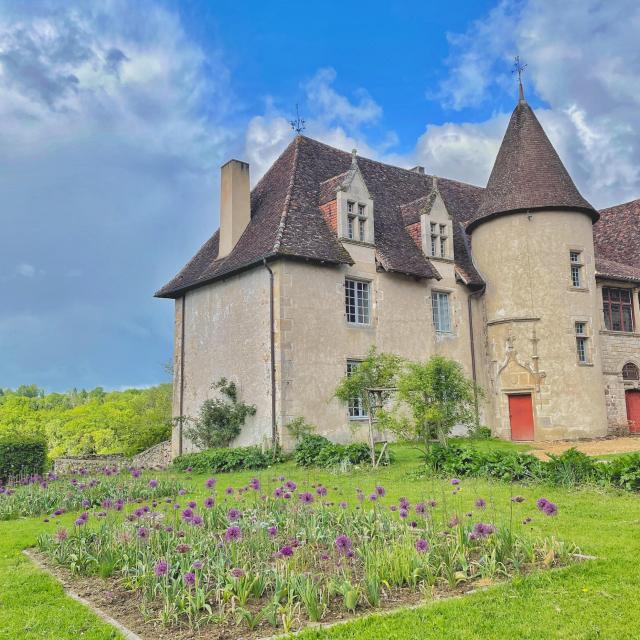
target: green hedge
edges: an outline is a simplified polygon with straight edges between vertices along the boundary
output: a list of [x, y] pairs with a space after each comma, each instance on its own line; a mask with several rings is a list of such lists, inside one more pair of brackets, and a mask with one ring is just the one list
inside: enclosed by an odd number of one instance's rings
[[610, 462], [599, 462], [574, 448], [568, 450], [559, 455], [550, 455], [549, 461], [543, 461], [530, 454], [499, 451], [482, 451], [477, 449], [453, 445], [445, 446], [434, 443], [425, 455], [425, 461], [430, 468], [437, 473], [452, 476], [492, 477], [502, 480], [527, 481], [542, 481], [563, 486], [576, 486], [590, 484], [615, 487], [627, 490], [640, 491], [640, 454], [636, 453], [619, 457]]
[[279, 453], [265, 452], [256, 446], [228, 448], [214, 448], [195, 453], [185, 454], [174, 459], [173, 466], [178, 469], [183, 470], [191, 469], [195, 472], [208, 472], [217, 473], [229, 471], [260, 469], [265, 468], [274, 463], [282, 461], [282, 457]]
[[[306, 467], [310, 466], [331, 467], [346, 463], [355, 465], [370, 463], [370, 453], [369, 446], [365, 443], [356, 443], [345, 445], [333, 443], [325, 437], [315, 434], [306, 434], [301, 438], [294, 451], [294, 458], [298, 466]], [[388, 458], [385, 462], [389, 462]]]
[[47, 454], [47, 447], [45, 442], [41, 439], [22, 436], [6, 436], [0, 440], [0, 481], [5, 482], [11, 479], [37, 474], [42, 474], [45, 470]]

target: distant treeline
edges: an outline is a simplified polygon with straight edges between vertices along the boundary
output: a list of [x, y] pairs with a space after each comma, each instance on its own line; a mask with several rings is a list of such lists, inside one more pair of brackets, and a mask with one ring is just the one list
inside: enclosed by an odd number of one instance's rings
[[52, 459], [61, 455], [81, 455], [97, 453], [122, 453], [132, 455], [168, 438], [171, 430], [171, 384], [161, 384], [147, 389], [131, 389], [107, 392], [100, 387], [90, 390], [73, 390], [63, 393], [46, 393], [35, 385], [23, 385], [14, 390], [0, 389], [0, 437], [11, 434], [40, 435], [46, 440]]

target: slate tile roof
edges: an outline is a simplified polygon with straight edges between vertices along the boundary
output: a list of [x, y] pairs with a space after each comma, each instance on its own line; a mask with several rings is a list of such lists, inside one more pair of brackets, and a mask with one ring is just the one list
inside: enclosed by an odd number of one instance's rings
[[[297, 136], [254, 188], [251, 195], [251, 221], [231, 253], [223, 259], [217, 260], [218, 232], [204, 244], [194, 258], [168, 283], [156, 293], [157, 297], [178, 298], [184, 291], [221, 278], [279, 256], [336, 264], [353, 264], [350, 255], [325, 221], [319, 206], [333, 197], [349, 172], [353, 155], [304, 136]], [[376, 258], [381, 269], [420, 278], [441, 278], [437, 271], [416, 245], [406, 230], [400, 206], [429, 195], [432, 190], [433, 177], [364, 158], [357, 158], [358, 165], [374, 203]], [[477, 208], [482, 188], [446, 179], [439, 179], [439, 188], [446, 206], [457, 221], [466, 222]], [[459, 225], [454, 225], [454, 249], [460, 274], [471, 285], [481, 286], [483, 282], [473, 265], [467, 243], [459, 236], [464, 233]]]
[[569, 209], [583, 211], [592, 217], [594, 221], [598, 219], [598, 213], [580, 194], [530, 106], [522, 98], [513, 112], [482, 198], [477, 210], [467, 226], [468, 232], [485, 220], [501, 215], [520, 211], [547, 208]]
[[[336, 191], [348, 176], [353, 155], [304, 136], [297, 136], [253, 189], [251, 196], [251, 221], [231, 253], [217, 260], [219, 231], [215, 233], [177, 275], [156, 293], [157, 297], [176, 298], [188, 290], [258, 265], [265, 259], [288, 257], [329, 264], [353, 264], [350, 255], [324, 219], [320, 206], [333, 199]], [[540, 207], [558, 207], [583, 210], [596, 221], [599, 215], [579, 193], [532, 111], [526, 103], [520, 103], [515, 109], [486, 189], [453, 180], [438, 177], [438, 189], [453, 220], [455, 264], [458, 275], [470, 287], [480, 287], [484, 284], [472, 261], [470, 230], [485, 219], [499, 214]], [[376, 258], [380, 269], [419, 278], [440, 278], [438, 272], [409, 235], [406, 227], [418, 221], [420, 213], [433, 199], [433, 176], [359, 157], [357, 162], [374, 203]], [[601, 277], [640, 282], [640, 199], [601, 211], [601, 220], [594, 227], [597, 275]]]
[[599, 277], [640, 282], [640, 198], [623, 204], [600, 210], [600, 219], [594, 226], [594, 240], [596, 255], [596, 270]]

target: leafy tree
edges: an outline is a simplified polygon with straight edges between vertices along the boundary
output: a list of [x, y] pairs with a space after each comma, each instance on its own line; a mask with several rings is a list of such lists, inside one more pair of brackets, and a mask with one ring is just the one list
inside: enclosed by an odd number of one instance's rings
[[[404, 436], [420, 440], [426, 445], [435, 438], [444, 444], [452, 428], [457, 424], [471, 424], [474, 419], [474, 392], [481, 393], [472, 381], [466, 378], [460, 364], [453, 360], [440, 356], [433, 356], [425, 363], [409, 363], [399, 377], [397, 385], [397, 401], [407, 403], [412, 419], [408, 420], [405, 416], [396, 414], [395, 429]], [[388, 426], [392, 426], [395, 422], [389, 419]]]
[[236, 384], [229, 380], [222, 378], [211, 386], [212, 389], [218, 390], [223, 397], [206, 400], [202, 405], [198, 419], [185, 429], [185, 434], [200, 448], [207, 449], [228, 446], [231, 441], [239, 435], [247, 417], [255, 415], [257, 407], [238, 401]]
[[[376, 348], [372, 345], [365, 359], [358, 363], [355, 369], [340, 380], [335, 392], [335, 396], [347, 404], [354, 399], [360, 398], [364, 409], [369, 418], [369, 441], [372, 464], [375, 464], [375, 449], [373, 435], [373, 419], [375, 406], [372, 406], [372, 398], [367, 389], [390, 389], [394, 387], [403, 359], [395, 354], [385, 353], [379, 353]], [[387, 400], [391, 392], [382, 392], [381, 396], [383, 403]]]

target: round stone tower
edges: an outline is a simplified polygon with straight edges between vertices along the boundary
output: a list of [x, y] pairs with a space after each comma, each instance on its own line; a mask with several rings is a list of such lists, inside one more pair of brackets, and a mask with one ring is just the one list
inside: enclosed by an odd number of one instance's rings
[[476, 215], [468, 224], [475, 264], [485, 280], [484, 315], [486, 342], [484, 348], [489, 379], [487, 393], [489, 415], [495, 435], [516, 440], [539, 440], [601, 436], [606, 433], [604, 386], [597, 326], [600, 305], [597, 296], [592, 225], [599, 217], [594, 208], [581, 196], [531, 108], [525, 100], [521, 89], [519, 102], [514, 110]]

